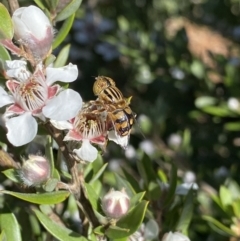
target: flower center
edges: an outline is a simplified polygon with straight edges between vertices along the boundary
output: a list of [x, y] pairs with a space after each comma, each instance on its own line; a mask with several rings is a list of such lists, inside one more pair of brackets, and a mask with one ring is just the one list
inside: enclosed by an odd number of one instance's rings
[[83, 139], [87, 139], [89, 140], [105, 135], [106, 131], [106, 129], [104, 123], [98, 115], [90, 113], [80, 113], [75, 119], [75, 124], [74, 122], [75, 130], [81, 135]]
[[34, 78], [30, 78], [32, 79], [28, 79], [28, 81], [21, 83], [18, 89], [15, 94], [15, 98], [16, 98], [18, 103], [24, 110], [33, 112], [37, 112], [42, 109], [42, 108], [45, 104], [48, 95], [47, 91], [47, 87], [43, 81], [40, 81]]

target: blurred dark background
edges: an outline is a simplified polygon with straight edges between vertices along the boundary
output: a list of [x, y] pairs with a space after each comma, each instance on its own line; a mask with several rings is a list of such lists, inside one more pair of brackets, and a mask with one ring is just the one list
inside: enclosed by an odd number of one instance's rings
[[78, 81], [75, 82], [73, 87], [80, 92], [85, 101], [95, 99], [92, 90], [95, 76], [102, 75], [112, 77], [126, 97], [133, 96], [131, 106], [138, 117], [130, 141], [130, 145], [126, 155], [111, 143], [105, 156], [106, 159], [129, 159], [136, 157], [135, 153], [140, 149], [147, 150], [154, 160], [161, 161], [174, 160], [182, 170], [190, 169], [196, 172], [198, 179], [207, 181], [214, 185], [218, 185], [223, 175], [229, 175], [240, 181], [239, 171], [240, 121], [239, 123], [240, 109], [239, 99], [240, 95], [239, 64], [240, 12], [240, 2], [235, 0], [194, 0], [182, 1], [172, 0], [166, 1], [152, 0], [119, 1], [109, 0], [92, 0], [83, 2], [79, 10], [71, 33], [63, 45], [71, 43], [70, 62], [78, 65], [80, 72]]

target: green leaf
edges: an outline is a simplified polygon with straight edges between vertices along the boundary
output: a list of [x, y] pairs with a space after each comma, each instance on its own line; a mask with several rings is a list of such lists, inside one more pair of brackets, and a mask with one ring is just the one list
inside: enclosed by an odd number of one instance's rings
[[215, 106], [206, 106], [208, 107], [203, 107], [202, 110], [203, 111], [206, 113], [216, 116], [222, 117], [235, 116], [237, 115], [235, 114], [228, 109], [223, 107]]
[[14, 169], [8, 169], [4, 171], [1, 172], [6, 176], [6, 177], [14, 182], [18, 183], [22, 181], [19, 179], [19, 177], [18, 170]]
[[70, 44], [67, 45], [63, 48], [61, 50], [56, 59], [54, 63], [54, 67], [61, 67], [65, 65], [66, 65], [67, 60], [69, 56], [70, 46]]
[[46, 192], [50, 192], [54, 191], [54, 190], [56, 187], [59, 181], [59, 180], [54, 178], [50, 178], [43, 186], [43, 188]]
[[135, 191], [136, 192], [140, 192], [141, 190], [141, 188], [139, 186], [139, 181], [136, 180], [133, 175], [128, 173], [126, 170], [122, 169], [122, 170], [124, 174], [124, 176], [126, 179], [128, 181]]
[[200, 79], [204, 77], [205, 69], [203, 63], [197, 60], [194, 60], [191, 65], [190, 67], [192, 74], [196, 76], [196, 77]]
[[224, 125], [224, 129], [230, 131], [239, 131], [240, 129], [240, 122], [229, 122]]
[[239, 219], [240, 217], [240, 200], [237, 200], [233, 202], [232, 205], [233, 211], [235, 216]]
[[48, 8], [54, 12], [57, 7], [59, 3], [59, 0], [50, 0], [52, 1], [47, 1], [48, 4]]
[[148, 196], [150, 200], [158, 200], [160, 198], [161, 194], [161, 189], [159, 183], [151, 181], [148, 186], [148, 190], [147, 195]]
[[105, 227], [103, 226], [98, 226], [98, 227], [94, 229], [94, 232], [95, 234], [103, 236], [105, 232]]
[[217, 100], [216, 98], [209, 96], [200, 96], [202, 97], [198, 97], [195, 101], [195, 106], [198, 108], [202, 108], [207, 106], [211, 106], [215, 104], [216, 104]]
[[136, 232], [142, 223], [144, 218], [148, 203], [147, 201], [142, 201], [125, 216], [116, 223], [116, 226], [111, 226], [107, 229], [105, 233], [109, 238], [114, 239], [118, 239], [127, 237]]
[[226, 210], [227, 207], [231, 205], [233, 201], [231, 195], [230, 191], [224, 186], [221, 186], [220, 189], [219, 194], [221, 202], [225, 210]]
[[87, 239], [81, 235], [71, 230], [64, 227], [60, 226], [56, 223], [52, 221], [49, 217], [46, 216], [38, 210], [34, 210], [35, 213], [37, 217], [43, 226], [56, 238], [61, 241], [85, 241], [89, 240]]
[[58, 32], [57, 36], [56, 36], [52, 45], [53, 50], [54, 49], [58, 47], [65, 39], [69, 32], [72, 26], [75, 16], [75, 14], [74, 14], [69, 17], [69, 18], [64, 21], [64, 23], [61, 28]]
[[79, 8], [82, 1], [83, 0], [73, 0], [67, 5], [66, 5], [64, 9], [59, 13], [58, 14], [56, 18], [55, 19], [56, 22], [59, 21], [65, 20], [66, 19], [75, 13], [78, 9]]
[[97, 172], [89, 182], [89, 184], [93, 183], [94, 181], [98, 180], [105, 170], [108, 164], [109, 163], [105, 163]]
[[86, 183], [84, 184], [86, 189], [87, 195], [88, 198], [94, 210], [95, 210], [101, 214], [102, 212], [103, 214], [101, 207], [101, 202], [99, 197], [96, 193], [95, 191], [90, 184]]
[[130, 199], [130, 207], [134, 207], [135, 206], [141, 201], [142, 201], [143, 198], [145, 194], [145, 192], [141, 192], [136, 194]]
[[152, 162], [148, 155], [145, 152], [144, 154], [140, 161], [137, 162], [137, 166], [140, 174], [141, 176], [144, 180], [145, 185], [147, 185], [148, 186], [151, 181], [156, 181], [157, 179], [157, 174], [155, 172], [151, 163]]
[[178, 221], [177, 228], [175, 229], [183, 233], [187, 233], [187, 230], [190, 224], [193, 214], [193, 207], [194, 203], [193, 196], [193, 189], [190, 189], [187, 195], [185, 200], [183, 209], [179, 220]]
[[23, 193], [13, 192], [5, 190], [1, 190], [0, 193], [2, 193], [10, 195], [18, 198], [25, 201], [37, 204], [56, 204], [61, 202], [65, 200], [70, 194], [70, 192], [68, 191], [59, 191], [48, 193], [35, 194], [29, 193]]
[[55, 56], [52, 54], [50, 54], [44, 61], [44, 63], [45, 67], [46, 67], [50, 65], [56, 60], [56, 56]]
[[53, 175], [55, 167], [54, 158], [52, 144], [53, 146], [53, 140], [51, 136], [49, 135], [47, 135], [47, 141], [45, 149], [46, 156], [50, 163], [50, 166], [51, 172], [50, 176], [53, 177]]
[[14, 33], [12, 20], [10, 15], [8, 11], [5, 6], [1, 3], [0, 4], [0, 40], [8, 39], [12, 39]]
[[0, 241], [7, 241], [7, 238], [4, 230], [3, 230], [0, 235]]
[[122, 190], [120, 189], [124, 188], [127, 194], [131, 197], [135, 195], [136, 193], [128, 181], [116, 173], [114, 173], [114, 174], [116, 181], [118, 190]]
[[44, 9], [45, 9], [45, 7], [42, 1], [40, 0], [34, 0], [34, 1], [37, 5], [39, 8]]
[[0, 60], [3, 61], [7, 60], [11, 60], [11, 55], [10, 57], [9, 53], [6, 49], [6, 48], [1, 45], [0, 46]]
[[165, 207], [171, 204], [171, 202], [174, 197], [177, 184], [177, 170], [176, 166], [172, 163], [172, 166], [170, 180], [170, 184], [167, 196], [164, 202], [164, 207]]
[[5, 208], [3, 209], [5, 210], [0, 210], [0, 229], [4, 232], [7, 239], [8, 240], [20, 241], [22, 240], [21, 235], [21, 233], [19, 225], [15, 216], [9, 209]]
[[236, 236], [236, 234], [229, 228], [221, 223], [217, 220], [210, 216], [204, 215], [202, 216], [203, 220], [204, 220], [215, 226], [218, 230], [219, 228], [220, 233], [222, 233], [222, 232], [228, 235], [232, 236]]

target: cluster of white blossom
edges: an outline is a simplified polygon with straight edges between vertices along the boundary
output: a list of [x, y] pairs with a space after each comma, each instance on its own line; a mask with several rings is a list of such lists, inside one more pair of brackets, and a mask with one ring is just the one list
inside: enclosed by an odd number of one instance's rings
[[[109, 131], [106, 127], [106, 117], [100, 118], [90, 113], [90, 115], [82, 110], [83, 105], [81, 96], [74, 90], [62, 88], [57, 82], [69, 83], [75, 81], [78, 75], [78, 70], [77, 66], [70, 63], [67, 66], [56, 68], [51, 64], [47, 66], [44, 64], [45, 60], [52, 52], [52, 45], [54, 37], [54, 31], [50, 21], [40, 8], [34, 6], [22, 7], [14, 12], [12, 19], [14, 30], [14, 40], [19, 44], [15, 46], [11, 38], [0, 42], [1, 44], [20, 57], [18, 60], [6, 61], [5, 71], [6, 83], [6, 88], [0, 86], [0, 107], [7, 107], [3, 117], [7, 131], [7, 139], [15, 146], [22, 146], [32, 141], [38, 133], [38, 124], [49, 121], [57, 128], [63, 130], [69, 130], [63, 141], [74, 141], [80, 143], [80, 147], [73, 150], [78, 157], [82, 160], [90, 162], [94, 161], [97, 157], [98, 151], [92, 144], [96, 144], [104, 149], [108, 139], [113, 141], [120, 145], [125, 147], [129, 137], [119, 137], [114, 129]], [[93, 122], [93, 126], [88, 124]]]

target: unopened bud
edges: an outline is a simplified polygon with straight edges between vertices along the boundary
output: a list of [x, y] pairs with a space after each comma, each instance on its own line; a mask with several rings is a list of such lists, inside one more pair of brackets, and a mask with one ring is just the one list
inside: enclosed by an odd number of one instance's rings
[[49, 161], [45, 158], [41, 156], [33, 155], [29, 155], [29, 159], [25, 161], [22, 167], [19, 171], [19, 173], [20, 177], [24, 184], [25, 184], [28, 186], [37, 186], [41, 184], [46, 182], [49, 179], [50, 175], [50, 166]]
[[17, 9], [13, 14], [12, 21], [13, 19], [14, 31], [15, 39], [24, 46], [25, 51], [32, 55], [33, 59], [39, 62], [45, 58], [50, 51], [54, 35], [52, 26], [48, 18], [40, 8], [33, 6], [23, 7]]
[[118, 219], [122, 217], [128, 212], [130, 204], [130, 200], [128, 196], [125, 191], [126, 190], [118, 191], [110, 190], [103, 198], [102, 202], [102, 206], [103, 210], [107, 217], [114, 219]]
[[168, 232], [170, 233], [166, 233], [163, 237], [162, 241], [190, 241], [190, 239], [186, 236], [179, 232]]

